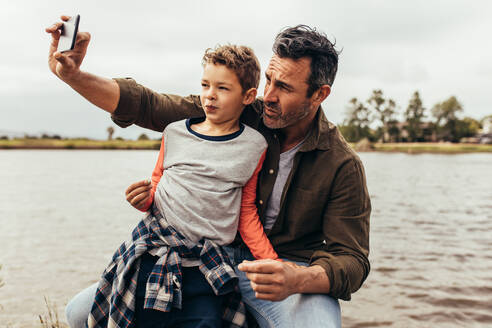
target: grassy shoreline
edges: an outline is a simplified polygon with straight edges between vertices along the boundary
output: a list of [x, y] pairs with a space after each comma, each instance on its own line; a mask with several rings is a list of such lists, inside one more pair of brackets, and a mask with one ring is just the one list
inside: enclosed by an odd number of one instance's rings
[[372, 145], [373, 147], [373, 151], [384, 152], [402, 152], [411, 154], [428, 153], [450, 154], [471, 153], [480, 153], [487, 152], [492, 153], [492, 145], [461, 143], [376, 143]]
[[11, 140], [0, 140], [0, 149], [99, 149], [106, 150], [110, 149], [127, 150], [159, 149], [161, 141], [159, 140], [140, 140], [136, 141], [130, 140], [115, 140], [107, 141], [101, 140], [79, 139], [13, 139]]
[[[84, 139], [68, 139], [64, 140], [54, 139], [13, 139], [11, 140], [0, 140], [0, 150], [4, 149], [94, 149], [109, 150], [113, 149], [118, 150], [159, 150], [161, 140], [113, 140], [109, 141]], [[440, 143], [375, 143], [370, 145], [371, 151], [382, 152], [400, 152], [413, 154], [426, 153], [455, 154], [462, 153], [492, 152], [492, 145]], [[351, 146], [357, 148], [353, 143]]]

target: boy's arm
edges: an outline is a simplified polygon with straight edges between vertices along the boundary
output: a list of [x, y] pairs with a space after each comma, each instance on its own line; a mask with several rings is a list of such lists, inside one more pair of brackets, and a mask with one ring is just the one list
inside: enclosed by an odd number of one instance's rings
[[[145, 212], [149, 209], [153, 202], [156, 188], [163, 174], [164, 144], [164, 135], [161, 142], [161, 146], [157, 162], [152, 174], [151, 183], [151, 188], [148, 195], [144, 196], [144, 198], [140, 199], [139, 195], [147, 193], [147, 189], [138, 189], [130, 190], [132, 186], [139, 187], [138, 183], [131, 186], [127, 190], [127, 201], [138, 210]], [[139, 190], [143, 190], [140, 193]]]
[[273, 248], [263, 229], [263, 227], [260, 221], [255, 203], [257, 182], [259, 173], [266, 155], [266, 149], [260, 159], [258, 165], [250, 179], [242, 189], [242, 197], [240, 215], [238, 230], [243, 240], [250, 250], [253, 256], [257, 259], [278, 259], [278, 255]]

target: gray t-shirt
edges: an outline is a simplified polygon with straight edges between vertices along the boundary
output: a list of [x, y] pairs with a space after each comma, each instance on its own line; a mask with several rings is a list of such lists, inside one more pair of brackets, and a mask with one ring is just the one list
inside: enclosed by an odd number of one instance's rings
[[287, 179], [292, 169], [294, 157], [297, 152], [303, 144], [304, 140], [292, 148], [280, 154], [279, 165], [277, 176], [273, 189], [268, 201], [266, 210], [265, 215], [265, 219], [264, 230], [270, 230], [273, 226], [276, 220], [280, 210], [280, 204], [283, 191]]
[[164, 155], [163, 166], [164, 172], [157, 186], [154, 200], [156, 205], [164, 215], [169, 224], [191, 241], [196, 242], [203, 238], [209, 239], [220, 245], [230, 244], [236, 236], [240, 211], [242, 192], [242, 187], [250, 180], [267, 146], [265, 139], [259, 132], [242, 124], [240, 131], [226, 136], [215, 137], [202, 135], [191, 129], [191, 124], [200, 121], [196, 119], [176, 122], [169, 124], [164, 131]]

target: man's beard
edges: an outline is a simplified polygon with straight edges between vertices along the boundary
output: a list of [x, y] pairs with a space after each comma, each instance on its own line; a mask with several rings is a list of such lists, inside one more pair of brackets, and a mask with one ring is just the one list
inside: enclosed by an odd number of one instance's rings
[[282, 114], [282, 110], [281, 106], [277, 103], [265, 103], [265, 107], [267, 107], [270, 112], [277, 114], [271, 117], [265, 114], [265, 108], [262, 115], [264, 125], [271, 129], [279, 129], [288, 127], [294, 125], [306, 117], [310, 114], [310, 109], [311, 105], [309, 101], [304, 101], [301, 105], [299, 109], [290, 113]]

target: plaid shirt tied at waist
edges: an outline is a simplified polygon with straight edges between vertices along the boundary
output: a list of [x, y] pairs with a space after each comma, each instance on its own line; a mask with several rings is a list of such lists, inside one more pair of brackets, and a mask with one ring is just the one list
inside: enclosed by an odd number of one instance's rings
[[175, 308], [181, 309], [182, 258], [197, 260], [199, 269], [217, 295], [224, 295], [228, 293], [223, 314], [224, 327], [247, 327], [246, 318], [246, 309], [237, 286], [238, 278], [224, 251], [212, 241], [204, 239], [197, 243], [191, 242], [170, 226], [154, 204], [152, 208], [133, 231], [131, 240], [124, 242], [115, 253], [109, 265], [104, 272], [98, 286], [93, 305], [88, 320], [88, 327], [133, 327], [134, 321], [137, 280], [140, 264], [140, 256], [147, 252], [159, 258], [153, 268], [146, 285], [144, 308], [168, 312]]

